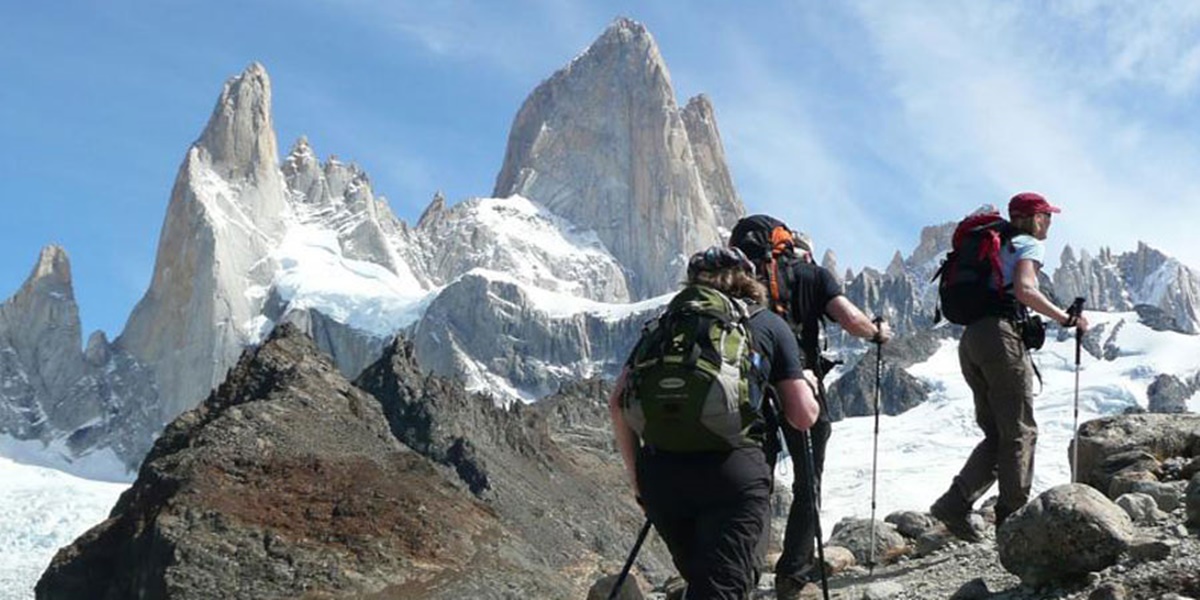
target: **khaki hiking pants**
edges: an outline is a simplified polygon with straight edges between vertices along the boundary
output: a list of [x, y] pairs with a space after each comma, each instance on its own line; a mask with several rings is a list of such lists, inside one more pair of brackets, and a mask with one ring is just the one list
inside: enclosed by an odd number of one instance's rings
[[986, 317], [966, 327], [959, 345], [960, 368], [973, 394], [977, 422], [986, 436], [974, 449], [955, 480], [955, 484], [968, 506], [973, 505], [998, 479], [999, 485], [999, 499], [996, 509], [998, 523], [1027, 502], [1032, 481], [1037, 430], [1033, 408], [1033, 366], [1015, 325], [1009, 320], [996, 317]]

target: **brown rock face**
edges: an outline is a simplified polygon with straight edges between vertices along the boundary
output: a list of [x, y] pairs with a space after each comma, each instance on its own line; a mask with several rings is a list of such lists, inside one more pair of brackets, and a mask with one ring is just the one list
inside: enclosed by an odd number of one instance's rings
[[375, 399], [347, 384], [328, 360], [292, 328], [286, 328], [255, 352], [246, 355], [228, 381], [203, 404], [172, 423], [150, 453], [133, 487], [123, 495], [108, 519], [58, 554], [37, 586], [37, 598], [249, 598], [298, 597], [309, 591], [345, 598], [434, 580], [446, 572], [464, 568], [478, 552], [492, 548], [505, 534], [491, 510], [448, 480], [432, 463], [394, 441]]
[[[199, 598], [561, 598], [582, 596], [600, 568], [616, 571], [638, 527], [640, 515], [621, 482], [619, 463], [605, 428], [604, 388], [597, 385], [575, 389], [568, 399], [551, 399], [542, 407], [499, 408], [485, 397], [466, 394], [457, 383], [422, 375], [412, 360], [411, 347], [400, 341], [359, 380], [379, 398], [351, 385], [297, 328], [284, 325], [255, 351], [247, 351], [228, 379], [202, 405], [178, 417], [158, 439], [132, 487], [121, 497], [108, 519], [59, 552], [35, 588], [38, 599]], [[652, 540], [643, 551], [639, 568], [660, 578], [666, 573], [665, 552], [660, 543]]]

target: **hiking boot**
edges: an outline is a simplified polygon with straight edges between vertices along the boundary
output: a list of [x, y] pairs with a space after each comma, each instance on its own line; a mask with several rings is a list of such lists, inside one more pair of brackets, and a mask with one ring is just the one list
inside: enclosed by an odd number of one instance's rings
[[949, 532], [961, 540], [973, 543], [982, 542], [982, 537], [969, 520], [970, 509], [956, 509], [951, 506], [953, 499], [944, 495], [930, 507], [930, 513], [933, 517], [942, 522]]
[[820, 591], [817, 583], [820, 579], [820, 572], [812, 563], [802, 568], [798, 573], [791, 575], [777, 575], [775, 581], [776, 600], [798, 600], [802, 598], [811, 598], [813, 590]]

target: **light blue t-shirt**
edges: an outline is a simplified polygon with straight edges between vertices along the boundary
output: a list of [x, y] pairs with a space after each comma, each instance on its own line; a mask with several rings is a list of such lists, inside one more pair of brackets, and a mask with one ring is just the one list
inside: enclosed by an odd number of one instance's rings
[[1027, 259], [1035, 261], [1040, 269], [1044, 261], [1045, 249], [1043, 242], [1028, 234], [1019, 234], [1011, 239], [1010, 244], [1003, 244], [1000, 249], [1000, 258], [1003, 281], [1006, 288], [1013, 285], [1016, 265], [1021, 260]]

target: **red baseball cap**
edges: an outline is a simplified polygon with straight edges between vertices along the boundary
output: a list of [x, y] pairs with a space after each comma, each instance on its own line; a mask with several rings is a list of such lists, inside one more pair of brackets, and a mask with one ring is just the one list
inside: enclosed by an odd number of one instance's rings
[[1061, 209], [1050, 204], [1047, 201], [1042, 195], [1032, 192], [1023, 192], [1017, 194], [1011, 198], [1008, 206], [1009, 218], [1026, 217], [1042, 213], [1060, 213]]

